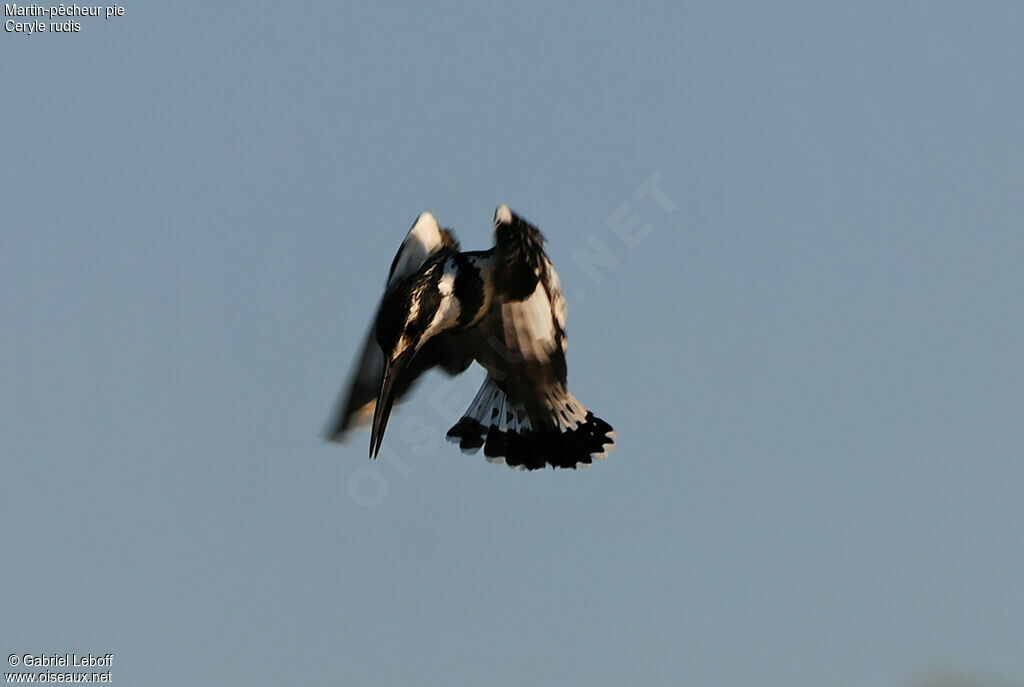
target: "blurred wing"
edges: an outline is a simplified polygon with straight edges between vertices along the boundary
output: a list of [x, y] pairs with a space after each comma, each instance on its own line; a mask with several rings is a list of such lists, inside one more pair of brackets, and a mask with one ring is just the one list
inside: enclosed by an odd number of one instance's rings
[[368, 423], [373, 416], [377, 396], [380, 390], [384, 364], [383, 355], [375, 339], [372, 325], [365, 336], [361, 351], [355, 360], [349, 379], [348, 390], [338, 401], [330, 427], [326, 430], [326, 439], [338, 443], [343, 443], [349, 431]]
[[[348, 390], [339, 397], [332, 419], [325, 433], [327, 440], [343, 444], [349, 432], [366, 424], [373, 416], [383, 376], [384, 358], [377, 343], [373, 324], [376, 320], [376, 310], [349, 377]], [[432, 214], [423, 213], [417, 219], [400, 246], [391, 264], [385, 292], [402, 280], [416, 273], [432, 254], [446, 247], [457, 249], [459, 244], [451, 230], [441, 228]], [[438, 337], [444, 339], [431, 346], [425, 346], [410, 367], [410, 372], [396, 390], [396, 399], [400, 401], [421, 374], [435, 365], [440, 365], [450, 374], [460, 372], [468, 366], [469, 360], [463, 360], [450, 337]]]
[[[361, 353], [357, 358], [351, 374], [347, 393], [338, 400], [332, 423], [326, 432], [326, 439], [336, 443], [343, 443], [350, 432], [367, 424], [373, 417], [382, 382], [384, 361], [382, 352], [377, 344], [372, 327], [365, 337]], [[438, 366], [451, 376], [461, 373], [471, 364], [472, 358], [467, 356], [453, 335], [443, 334], [429, 341], [417, 354], [401, 378], [397, 381], [395, 401], [400, 403], [422, 375], [431, 368]]]
[[386, 289], [403, 279], [416, 273], [429, 257], [442, 248], [447, 247], [459, 250], [459, 243], [451, 230], [440, 227], [435, 217], [430, 212], [424, 212], [416, 220], [397, 251], [390, 267]]

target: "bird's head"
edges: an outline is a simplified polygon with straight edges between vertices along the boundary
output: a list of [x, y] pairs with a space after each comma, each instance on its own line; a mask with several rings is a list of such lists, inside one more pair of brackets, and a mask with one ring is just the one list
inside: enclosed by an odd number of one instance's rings
[[437, 284], [440, 265], [434, 265], [392, 286], [385, 296], [379, 311], [375, 327], [376, 338], [384, 357], [384, 368], [380, 393], [377, 400], [371, 434], [370, 455], [374, 458], [379, 451], [388, 419], [398, 391], [402, 385], [400, 381], [418, 351], [432, 334], [432, 326], [442, 304], [442, 296]]

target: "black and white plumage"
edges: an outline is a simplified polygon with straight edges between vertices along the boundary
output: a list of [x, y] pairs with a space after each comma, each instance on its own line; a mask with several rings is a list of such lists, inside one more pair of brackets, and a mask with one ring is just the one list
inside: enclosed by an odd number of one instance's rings
[[567, 389], [565, 306], [557, 274], [543, 249], [544, 238], [538, 229], [503, 205], [496, 210], [494, 221], [495, 246], [487, 251], [461, 252], [451, 232], [442, 230], [429, 212], [420, 216], [396, 255], [378, 314], [353, 375], [350, 389], [328, 436], [336, 441], [373, 414], [370, 455], [377, 456], [392, 406], [428, 368], [439, 366], [451, 375], [460, 373], [475, 359], [488, 374], [465, 414], [448, 432], [448, 439], [468, 453], [483, 448], [486, 459], [519, 469], [572, 468], [588, 465], [612, 448], [615, 434], [610, 425], [590, 412]]
[[[331, 423], [326, 433], [326, 438], [337, 443], [343, 443], [351, 431], [363, 425], [373, 417], [384, 371], [384, 357], [375, 335], [375, 325], [371, 324], [352, 370], [347, 394], [340, 398]], [[415, 221], [399, 248], [392, 262], [385, 287], [385, 293], [390, 292], [395, 285], [415, 274], [430, 256], [443, 249], [459, 250], [459, 244], [450, 230], [441, 228], [432, 213], [424, 212]], [[449, 335], [429, 343], [408, 372], [398, 390], [399, 399], [407, 393], [419, 376], [432, 367], [439, 366], [451, 375], [462, 373], [473, 360], [461, 352]]]

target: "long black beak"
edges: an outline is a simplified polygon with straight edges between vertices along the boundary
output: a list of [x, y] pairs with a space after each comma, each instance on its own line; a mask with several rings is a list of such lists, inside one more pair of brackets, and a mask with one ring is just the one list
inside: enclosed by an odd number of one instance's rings
[[405, 351], [394, 360], [386, 360], [384, 370], [381, 388], [375, 408], [371, 434], [369, 456], [373, 458], [377, 458], [389, 417], [395, 400], [395, 383], [402, 375], [412, 355], [412, 351]]

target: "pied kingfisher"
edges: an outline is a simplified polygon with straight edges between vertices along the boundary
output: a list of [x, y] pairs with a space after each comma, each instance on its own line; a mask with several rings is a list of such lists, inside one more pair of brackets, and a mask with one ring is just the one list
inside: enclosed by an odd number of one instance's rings
[[450, 375], [461, 374], [475, 359], [488, 374], [465, 414], [447, 433], [447, 439], [473, 454], [482, 447], [489, 462], [506, 462], [511, 468], [532, 470], [544, 467], [573, 468], [589, 465], [613, 447], [616, 434], [610, 425], [593, 414], [567, 390], [565, 307], [558, 276], [543, 249], [544, 237], [537, 228], [501, 204], [494, 214], [494, 247], [485, 251], [462, 252], [453, 232], [441, 228], [432, 213], [422, 213], [407, 234], [391, 265], [385, 292], [354, 368], [347, 395], [342, 397], [326, 438], [341, 443], [349, 431], [372, 418], [370, 457], [378, 454], [391, 410], [425, 371], [438, 365]]

